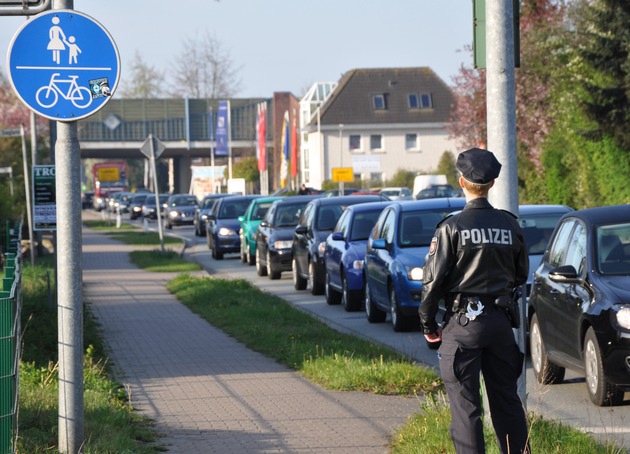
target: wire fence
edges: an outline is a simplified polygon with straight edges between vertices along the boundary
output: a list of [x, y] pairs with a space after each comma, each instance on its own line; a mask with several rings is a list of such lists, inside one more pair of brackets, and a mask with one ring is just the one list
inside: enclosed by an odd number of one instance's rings
[[20, 340], [20, 315], [22, 304], [22, 284], [21, 277], [22, 273], [21, 238], [21, 222], [14, 223], [7, 221], [1, 229], [0, 238], [2, 242], [3, 269], [2, 286], [0, 293], [0, 454], [11, 454], [16, 452], [19, 376]]

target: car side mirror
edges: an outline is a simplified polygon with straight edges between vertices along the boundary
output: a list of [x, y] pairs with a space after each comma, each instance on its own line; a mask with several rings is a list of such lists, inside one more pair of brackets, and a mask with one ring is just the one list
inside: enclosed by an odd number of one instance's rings
[[340, 241], [344, 240], [344, 237], [342, 231], [332, 232], [332, 240], [336, 241]]
[[307, 233], [307, 227], [302, 225], [298, 225], [295, 229], [295, 233], [303, 235]]
[[374, 240], [373, 239], [372, 246], [374, 249], [385, 249], [387, 248], [387, 244], [385, 239], [383, 238], [379, 238]]
[[215, 221], [216, 219], [216, 215], [213, 214], [209, 214], [207, 217], [208, 220], [212, 220]]
[[269, 225], [270, 224], [266, 221], [264, 220], [260, 222], [259, 226], [262, 227], [268, 227]]
[[553, 282], [566, 284], [577, 283], [581, 281], [574, 266], [570, 265], [565, 265], [552, 269], [549, 273], [549, 277]]

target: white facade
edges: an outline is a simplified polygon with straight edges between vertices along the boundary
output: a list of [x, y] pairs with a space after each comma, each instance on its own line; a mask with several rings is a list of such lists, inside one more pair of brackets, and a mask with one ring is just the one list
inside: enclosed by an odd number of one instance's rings
[[[332, 168], [343, 167], [352, 167], [354, 175], [367, 183], [371, 180], [379, 180], [382, 185], [400, 169], [420, 173], [434, 173], [442, 155], [446, 150], [456, 154], [458, 151], [456, 142], [450, 139], [444, 124], [383, 124], [381, 125], [341, 125], [341, 127], [320, 126], [320, 132], [302, 133], [308, 138], [303, 141], [303, 156], [310, 158], [310, 179], [306, 185], [320, 189], [323, 181], [332, 179]], [[377, 141], [380, 136], [380, 147], [375, 147]]]

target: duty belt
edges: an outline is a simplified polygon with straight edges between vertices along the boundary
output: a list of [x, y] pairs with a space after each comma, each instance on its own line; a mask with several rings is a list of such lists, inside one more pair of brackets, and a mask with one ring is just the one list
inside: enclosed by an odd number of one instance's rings
[[493, 307], [495, 299], [494, 297], [482, 296], [468, 296], [459, 294], [454, 298], [453, 303], [452, 310], [457, 321], [462, 326], [466, 326], [470, 321], [474, 321], [478, 317], [484, 314], [484, 309], [487, 307]]

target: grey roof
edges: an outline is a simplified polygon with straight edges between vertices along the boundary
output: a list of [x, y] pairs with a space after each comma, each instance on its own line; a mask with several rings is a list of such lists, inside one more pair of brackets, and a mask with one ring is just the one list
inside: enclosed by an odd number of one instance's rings
[[[416, 123], [439, 123], [449, 121], [453, 103], [453, 96], [449, 87], [428, 67], [419, 67], [415, 68], [385, 68], [353, 69], [343, 75], [338, 85], [322, 108], [320, 123], [324, 125], [353, 124]], [[431, 94], [433, 109], [410, 109], [408, 105], [408, 94]], [[374, 110], [372, 96], [376, 94], [385, 94], [387, 108], [384, 110]], [[316, 119], [310, 123], [316, 124]]]

